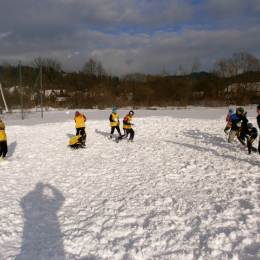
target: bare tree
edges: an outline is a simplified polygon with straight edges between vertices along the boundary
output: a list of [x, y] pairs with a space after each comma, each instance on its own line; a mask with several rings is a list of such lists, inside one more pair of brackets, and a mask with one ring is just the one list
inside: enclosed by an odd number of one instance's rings
[[231, 73], [230, 71], [229, 60], [225, 58], [224, 58], [217, 60], [214, 64], [214, 68], [213, 72], [218, 76], [222, 78], [224, 78], [229, 77]]
[[97, 63], [97, 77], [103, 77], [107, 75], [106, 71], [103, 66], [101, 62], [99, 60]]
[[46, 67], [47, 71], [51, 71], [60, 72], [62, 68], [61, 63], [58, 61], [54, 59], [47, 59], [46, 62]]
[[165, 66], [163, 66], [163, 69], [161, 73], [162, 76], [169, 76], [170, 74], [170, 72], [166, 70]]
[[41, 67], [45, 67], [46, 65], [46, 61], [45, 59], [40, 57], [37, 57], [33, 60], [32, 65], [34, 68], [38, 68], [39, 69]]
[[201, 64], [198, 58], [196, 57], [193, 62], [191, 72], [192, 73], [198, 72], [200, 70]]
[[97, 61], [91, 58], [88, 60], [89, 61], [85, 63], [83, 67], [83, 70], [84, 74], [88, 75], [92, 75], [92, 76], [97, 74]]
[[238, 74], [245, 73], [251, 71], [259, 71], [260, 69], [260, 60], [258, 59], [254, 56], [246, 52], [242, 52], [240, 53], [234, 53], [230, 59], [229, 58], [230, 73], [231, 71], [232, 75], [237, 76]]

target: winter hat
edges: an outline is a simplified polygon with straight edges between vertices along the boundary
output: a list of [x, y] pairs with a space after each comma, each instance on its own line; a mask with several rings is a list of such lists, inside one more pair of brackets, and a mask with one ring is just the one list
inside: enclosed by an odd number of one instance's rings
[[252, 129], [254, 127], [252, 123], [247, 123], [246, 128], [248, 128]]
[[244, 111], [245, 110], [241, 107], [237, 108], [237, 111], [240, 111], [242, 114]]
[[234, 113], [233, 109], [230, 109], [229, 112], [229, 114], [233, 114]]
[[258, 104], [257, 109], [260, 110], [260, 105], [259, 106]]
[[114, 106], [112, 109], [113, 112], [117, 110], [116, 106], [115, 108]]
[[130, 110], [132, 111], [129, 111], [129, 115], [134, 115], [134, 111]]
[[80, 113], [78, 112], [80, 111], [77, 111], [76, 110], [75, 115]]
[[253, 128], [253, 124], [251, 123], [247, 123], [246, 128], [252, 129]]

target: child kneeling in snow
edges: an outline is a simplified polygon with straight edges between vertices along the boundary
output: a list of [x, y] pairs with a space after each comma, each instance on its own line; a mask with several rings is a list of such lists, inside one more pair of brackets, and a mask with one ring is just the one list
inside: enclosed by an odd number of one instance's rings
[[70, 143], [69, 144], [72, 149], [84, 148], [83, 147], [83, 142], [82, 135], [79, 135], [75, 136], [70, 139]]
[[2, 121], [1, 116], [0, 119], [0, 161], [3, 161], [3, 157], [4, 159], [8, 151], [7, 143], [7, 139], [5, 131], [5, 126], [3, 122]]

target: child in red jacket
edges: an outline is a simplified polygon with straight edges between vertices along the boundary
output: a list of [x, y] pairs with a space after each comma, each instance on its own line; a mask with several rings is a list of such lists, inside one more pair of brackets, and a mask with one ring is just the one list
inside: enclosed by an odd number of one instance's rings
[[226, 136], [229, 136], [229, 132], [227, 132], [231, 127], [232, 126], [232, 122], [229, 122], [229, 120], [230, 116], [234, 114], [234, 113], [233, 109], [230, 109], [228, 114], [226, 118], [227, 125], [225, 129], [224, 128], [224, 132], [228, 135]]

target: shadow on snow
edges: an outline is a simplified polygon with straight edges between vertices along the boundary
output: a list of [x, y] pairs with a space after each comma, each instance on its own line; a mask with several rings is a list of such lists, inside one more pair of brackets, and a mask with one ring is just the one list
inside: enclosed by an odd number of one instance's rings
[[8, 152], [6, 156], [8, 158], [12, 157], [12, 155], [13, 155], [17, 145], [17, 142], [15, 141], [11, 143], [8, 145]]
[[105, 136], [105, 137], [109, 135], [111, 133], [105, 132], [100, 131], [96, 129], [95, 128], [95, 132], [98, 134]]
[[70, 139], [76, 135], [70, 134], [67, 133], [67, 135], [69, 138]]
[[[213, 146], [217, 146], [223, 148], [224, 148], [230, 151], [230, 149], [232, 146], [232, 144], [226, 143], [224, 143], [224, 140], [220, 137], [206, 133], [201, 132], [197, 130], [191, 130], [184, 133], [185, 136], [201, 141], [205, 144], [210, 144]], [[164, 141], [171, 143], [187, 147], [204, 153], [206, 152], [210, 152], [216, 156], [217, 157], [221, 157], [225, 159], [229, 159], [234, 160], [251, 164], [252, 166], [256, 166], [256, 162], [253, 161], [249, 159], [243, 159], [235, 156], [224, 154], [226, 155], [220, 154], [219, 154], [217, 150], [209, 148], [201, 147], [198, 145], [183, 143], [172, 141]]]
[[64, 197], [57, 189], [50, 185], [39, 182], [36, 185], [33, 191], [29, 192], [26, 196], [21, 199], [20, 204], [23, 210], [24, 222], [25, 220], [22, 239], [23, 237], [20, 253], [15, 259], [18, 260], [25, 260], [32, 259], [36, 260], [45, 259], [55, 259], [64, 260], [65, 256], [63, 244], [63, 236], [61, 232], [57, 215], [57, 212], [65, 201]]

